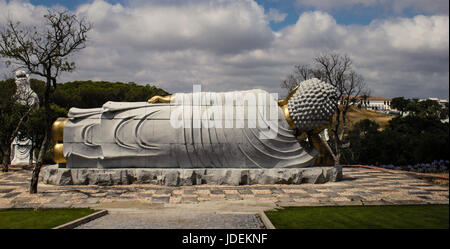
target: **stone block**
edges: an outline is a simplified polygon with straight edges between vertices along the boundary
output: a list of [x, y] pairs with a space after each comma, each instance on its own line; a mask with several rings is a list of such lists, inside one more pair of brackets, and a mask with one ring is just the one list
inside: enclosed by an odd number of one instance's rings
[[153, 184], [169, 186], [186, 186], [206, 184], [215, 185], [231, 185], [235, 186], [240, 185], [269, 184], [292, 184], [311, 183], [316, 184], [339, 181], [342, 177], [342, 167], [338, 166], [334, 167], [321, 167], [299, 168], [277, 169], [240, 169], [236, 168], [230, 169], [162, 169], [140, 168], [132, 169], [128, 168], [112, 169], [84, 168], [59, 168], [56, 164], [42, 169], [41, 176], [41, 181], [47, 184], [62, 185], [99, 185], [103, 186], [116, 185], [141, 184]]

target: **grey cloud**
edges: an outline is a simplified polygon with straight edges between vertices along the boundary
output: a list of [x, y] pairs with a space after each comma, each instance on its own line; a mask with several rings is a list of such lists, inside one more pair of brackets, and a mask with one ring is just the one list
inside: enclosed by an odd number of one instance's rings
[[138, 50], [146, 50], [167, 51], [191, 49], [205, 49], [218, 54], [227, 53], [238, 53], [245, 50], [267, 47], [274, 38], [264, 15], [264, 10], [250, 1], [227, 1], [223, 2], [201, 1], [196, 4], [189, 2], [184, 2], [182, 7], [168, 4], [158, 5], [151, 2], [134, 9], [122, 7], [120, 4], [112, 5], [102, 1], [95, 1], [94, 3], [81, 6], [78, 10], [78, 14], [88, 17], [95, 23], [94, 37], [111, 45], [126, 44]]
[[382, 7], [386, 11], [390, 11], [394, 13], [402, 13], [409, 9], [419, 12], [429, 14], [442, 14], [449, 15], [449, 0], [435, 0], [431, 1], [419, 0], [341, 0], [337, 1], [333, 0], [297, 0], [295, 5], [300, 6], [313, 7], [319, 10], [347, 9], [352, 7], [356, 7], [360, 6], [367, 7], [375, 6]]
[[[429, 14], [442, 14], [449, 15], [449, 1], [447, 0], [435, 0], [431, 1], [419, 0], [395, 0], [397, 1], [392, 1], [392, 8], [395, 12], [400, 13], [404, 11], [409, 8], [411, 8], [416, 11], [419, 12], [423, 12]], [[382, 2], [391, 2], [390, 1], [386, 1], [380, 0]]]
[[301, 6], [314, 7], [321, 10], [329, 10], [333, 9], [346, 8], [349, 6], [358, 5], [367, 6], [371, 6], [375, 5], [379, 1], [375, 0], [342, 0], [338, 1], [332, 0], [297, 0], [296, 3], [297, 6]]
[[[364, 76], [374, 95], [386, 96], [431, 97], [448, 98], [449, 62], [448, 16], [420, 16], [376, 21], [368, 25], [358, 26], [339, 25], [330, 14], [319, 11], [302, 13], [297, 22], [277, 32], [270, 31], [267, 13], [254, 2], [248, 1], [197, 1], [162, 3], [155, 1], [148, 3], [133, 2], [131, 6], [113, 5], [99, 0], [79, 7], [77, 13], [88, 17], [94, 24], [88, 47], [74, 56], [77, 66], [76, 72], [61, 75], [60, 81], [81, 80], [133, 81], [142, 84], [153, 84], [172, 92], [186, 92], [192, 90], [192, 84], [201, 83], [204, 90], [215, 91], [240, 90], [258, 88], [281, 93], [280, 82], [293, 68], [295, 64], [311, 64], [314, 57], [323, 50], [332, 50], [349, 54], [353, 60], [355, 68]], [[21, 6], [17, 18], [39, 15], [37, 9], [30, 6]], [[0, 15], [17, 6], [0, 2]]]
[[278, 23], [284, 21], [288, 14], [286, 13], [282, 13], [278, 10], [273, 8], [270, 8], [267, 14], [269, 21], [274, 21], [272, 22]]
[[0, 0], [0, 24], [4, 24], [10, 18], [14, 20], [20, 20], [21, 23], [27, 25], [34, 25], [36, 20], [42, 19], [42, 16], [46, 13], [46, 9], [41, 6], [34, 6], [28, 2], [24, 1], [14, 1], [6, 2], [6, 0]]

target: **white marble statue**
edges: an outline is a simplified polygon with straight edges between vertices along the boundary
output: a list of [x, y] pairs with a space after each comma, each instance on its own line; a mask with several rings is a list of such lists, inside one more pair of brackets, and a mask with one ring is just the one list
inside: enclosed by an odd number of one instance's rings
[[[29, 75], [25, 73], [22, 69], [16, 72], [16, 77], [15, 81], [16, 85], [16, 94], [17, 100], [20, 104], [29, 106], [31, 108], [39, 108], [39, 100], [37, 94], [31, 89], [29, 79]], [[32, 140], [25, 138], [20, 140], [18, 136], [13, 141], [11, 145], [11, 165], [20, 165], [32, 163], [36, 162], [35, 154], [31, 152], [32, 146]]]
[[71, 108], [68, 115], [68, 119], [64, 121], [61, 144], [55, 146], [55, 153], [60, 154], [58, 162], [66, 162], [67, 168], [281, 168], [304, 167], [313, 165], [319, 152], [312, 146], [303, 145], [297, 138], [298, 132], [306, 132], [319, 129], [330, 121], [335, 109], [337, 99], [335, 89], [329, 84], [313, 79], [300, 84], [285, 100], [279, 100], [267, 92], [259, 89], [245, 91], [223, 92], [218, 93], [195, 91], [195, 86], [193, 93], [179, 93], [166, 97], [157, 96], [146, 102], [107, 102], [100, 108], [85, 109]]

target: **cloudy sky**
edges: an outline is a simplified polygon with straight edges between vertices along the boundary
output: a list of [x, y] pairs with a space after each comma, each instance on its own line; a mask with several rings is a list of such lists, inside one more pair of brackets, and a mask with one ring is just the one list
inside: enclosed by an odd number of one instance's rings
[[[133, 81], [137, 83], [157, 85], [173, 93], [192, 91], [192, 84], [202, 84], [203, 90], [216, 91], [239, 90], [261, 88], [271, 92], [280, 92], [280, 81], [293, 70], [295, 64], [311, 64], [315, 56], [324, 51], [333, 51], [350, 55], [356, 71], [363, 75], [374, 96], [436, 97], [449, 99], [449, 0], [339, 0], [298, 0], [294, 1], [276, 0], [158, 0], [151, 1], [137, 0], [99, 0], [51, 1], [33, 0], [10, 1], [0, 0], [0, 25], [4, 24], [8, 16], [25, 24], [38, 24], [47, 7], [64, 6], [78, 15], [87, 17], [95, 26], [89, 33], [88, 47], [74, 56], [78, 68], [75, 72], [62, 74], [59, 81], [84, 80]], [[0, 68], [4, 73], [7, 69], [1, 64]]]

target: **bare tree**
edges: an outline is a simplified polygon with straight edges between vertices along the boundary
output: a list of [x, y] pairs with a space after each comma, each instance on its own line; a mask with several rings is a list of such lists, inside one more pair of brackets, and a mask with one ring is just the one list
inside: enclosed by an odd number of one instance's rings
[[287, 89], [286, 90], [286, 92], [289, 93], [298, 85], [303, 81], [314, 77], [319, 78], [320, 78], [320, 75], [317, 75], [318, 72], [314, 70], [308, 65], [299, 64], [294, 66], [294, 68], [293, 73], [288, 75], [281, 83], [281, 88]]
[[282, 80], [281, 84], [281, 88], [287, 89], [286, 90], [286, 94], [290, 93], [300, 82], [298, 82], [298, 81], [293, 74], [289, 74], [284, 80]]
[[314, 60], [314, 66], [310, 67], [307, 65], [296, 65], [293, 74], [289, 75], [287, 79], [292, 78], [289, 84], [282, 82], [282, 87], [290, 89], [291, 85], [295, 84], [292, 89], [303, 81], [314, 77], [333, 85], [337, 90], [337, 96], [339, 101], [336, 107], [337, 110], [330, 128], [331, 132], [331, 145], [326, 141], [322, 140], [333, 158], [336, 165], [340, 164], [343, 146], [342, 141], [347, 128], [347, 114], [350, 108], [356, 101], [355, 97], [364, 94], [370, 94], [362, 76], [355, 72], [352, 68], [352, 61], [349, 56], [331, 52], [319, 54]]
[[30, 184], [30, 193], [37, 193], [37, 187], [39, 174], [43, 163], [44, 156], [49, 146], [52, 121], [50, 117], [50, 97], [56, 87], [56, 82], [57, 78], [61, 72], [69, 72], [73, 71], [75, 67], [75, 63], [70, 60], [70, 55], [84, 48], [87, 40], [87, 33], [93, 26], [84, 19], [80, 19], [66, 10], [55, 10], [49, 9], [48, 12], [44, 17], [44, 22], [41, 26], [25, 27], [18, 22], [8, 20], [6, 26], [1, 29], [0, 34], [1, 38], [0, 43], [0, 55], [7, 59], [7, 65], [15, 64], [19, 68], [23, 68], [31, 73], [42, 77], [46, 79], [46, 85], [43, 100], [43, 105], [45, 109], [45, 121], [46, 125], [45, 134], [42, 144], [41, 143], [37, 162], [33, 169], [32, 178]]

